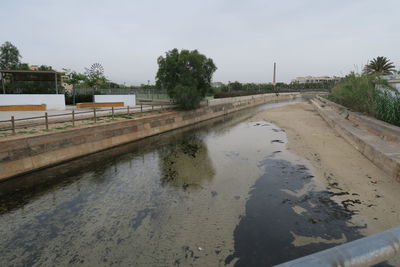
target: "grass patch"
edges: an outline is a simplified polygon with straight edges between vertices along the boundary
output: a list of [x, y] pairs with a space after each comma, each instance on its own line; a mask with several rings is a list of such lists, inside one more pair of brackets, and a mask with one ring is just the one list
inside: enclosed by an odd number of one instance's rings
[[34, 134], [39, 132], [35, 130], [31, 130], [29, 131], [19, 131], [15, 133], [17, 134]]
[[64, 126], [60, 126], [52, 128], [53, 131], [53, 129], [56, 130], [63, 130], [68, 128], [72, 128], [74, 126], [70, 125], [66, 125]]

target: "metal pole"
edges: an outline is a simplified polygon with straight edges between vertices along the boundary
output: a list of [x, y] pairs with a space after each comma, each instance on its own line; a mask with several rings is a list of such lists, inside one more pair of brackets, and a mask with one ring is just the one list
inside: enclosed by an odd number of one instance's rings
[[2, 84], [3, 94], [7, 93], [5, 92], [4, 77], [4, 73], [0, 73]]
[[72, 110], [72, 126], [75, 127], [75, 112], [76, 111]]
[[50, 129], [48, 127], [48, 114], [49, 113], [45, 112], [45, 118], [46, 130]]
[[141, 103], [140, 106], [140, 111], [143, 112], [143, 107]]
[[112, 107], [112, 120], [114, 120], [114, 107]]
[[15, 127], [15, 121], [14, 116], [11, 116], [11, 120], [12, 130], [12, 134], [15, 135], [16, 134]]
[[94, 115], [94, 121], [96, 124], [97, 119], [96, 114], [96, 109], [95, 105], [93, 109]]
[[129, 116], [130, 113], [130, 109], [128, 105], [127, 107], [127, 113]]
[[55, 72], [55, 82], [56, 94], [58, 94], [58, 90], [57, 79], [57, 72]]
[[76, 90], [74, 86], [73, 89], [73, 104], [75, 107]]
[[335, 266], [344, 266], [348, 267], [363, 266], [371, 266], [385, 261], [395, 256], [400, 254], [400, 226], [386, 231], [344, 244], [316, 253], [276, 266], [283, 267], [294, 267]]

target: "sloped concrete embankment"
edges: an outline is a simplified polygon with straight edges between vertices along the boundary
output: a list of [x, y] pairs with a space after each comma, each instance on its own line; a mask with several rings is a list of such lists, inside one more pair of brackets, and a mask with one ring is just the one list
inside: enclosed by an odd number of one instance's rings
[[342, 106], [320, 97], [317, 97], [311, 101], [314, 106], [323, 119], [333, 128], [346, 140], [377, 166], [398, 181], [400, 181], [400, 127], [395, 126], [361, 114], [352, 111]]
[[57, 132], [34, 136], [22, 136], [5, 139], [0, 141], [0, 180], [56, 164], [123, 144], [161, 133], [193, 124], [247, 108], [265, 103], [292, 100], [300, 95], [296, 93], [288, 93], [277, 96], [274, 94], [267, 94], [226, 99], [218, 99], [209, 101], [208, 105], [192, 111], [163, 113], [145, 117], [90, 126], [83, 128], [71, 129]]

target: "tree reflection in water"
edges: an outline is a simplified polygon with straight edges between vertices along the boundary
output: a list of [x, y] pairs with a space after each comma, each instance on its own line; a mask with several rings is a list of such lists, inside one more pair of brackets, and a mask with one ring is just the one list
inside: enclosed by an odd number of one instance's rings
[[166, 146], [159, 150], [160, 160], [161, 182], [163, 186], [167, 185], [188, 190], [198, 190], [204, 182], [208, 182], [213, 179], [215, 172], [212, 162], [209, 156], [207, 147], [202, 139], [195, 135], [183, 138], [181, 141]]

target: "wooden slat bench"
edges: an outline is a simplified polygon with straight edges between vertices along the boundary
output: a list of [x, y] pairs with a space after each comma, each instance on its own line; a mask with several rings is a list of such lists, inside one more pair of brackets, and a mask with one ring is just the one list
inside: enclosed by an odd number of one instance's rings
[[45, 111], [46, 109], [46, 104], [42, 104], [40, 105], [8, 105], [0, 106], [0, 111]]
[[83, 108], [104, 107], [122, 107], [124, 106], [124, 102], [97, 102], [95, 103], [91, 102], [89, 103], [77, 103], [76, 106], [78, 108]]

